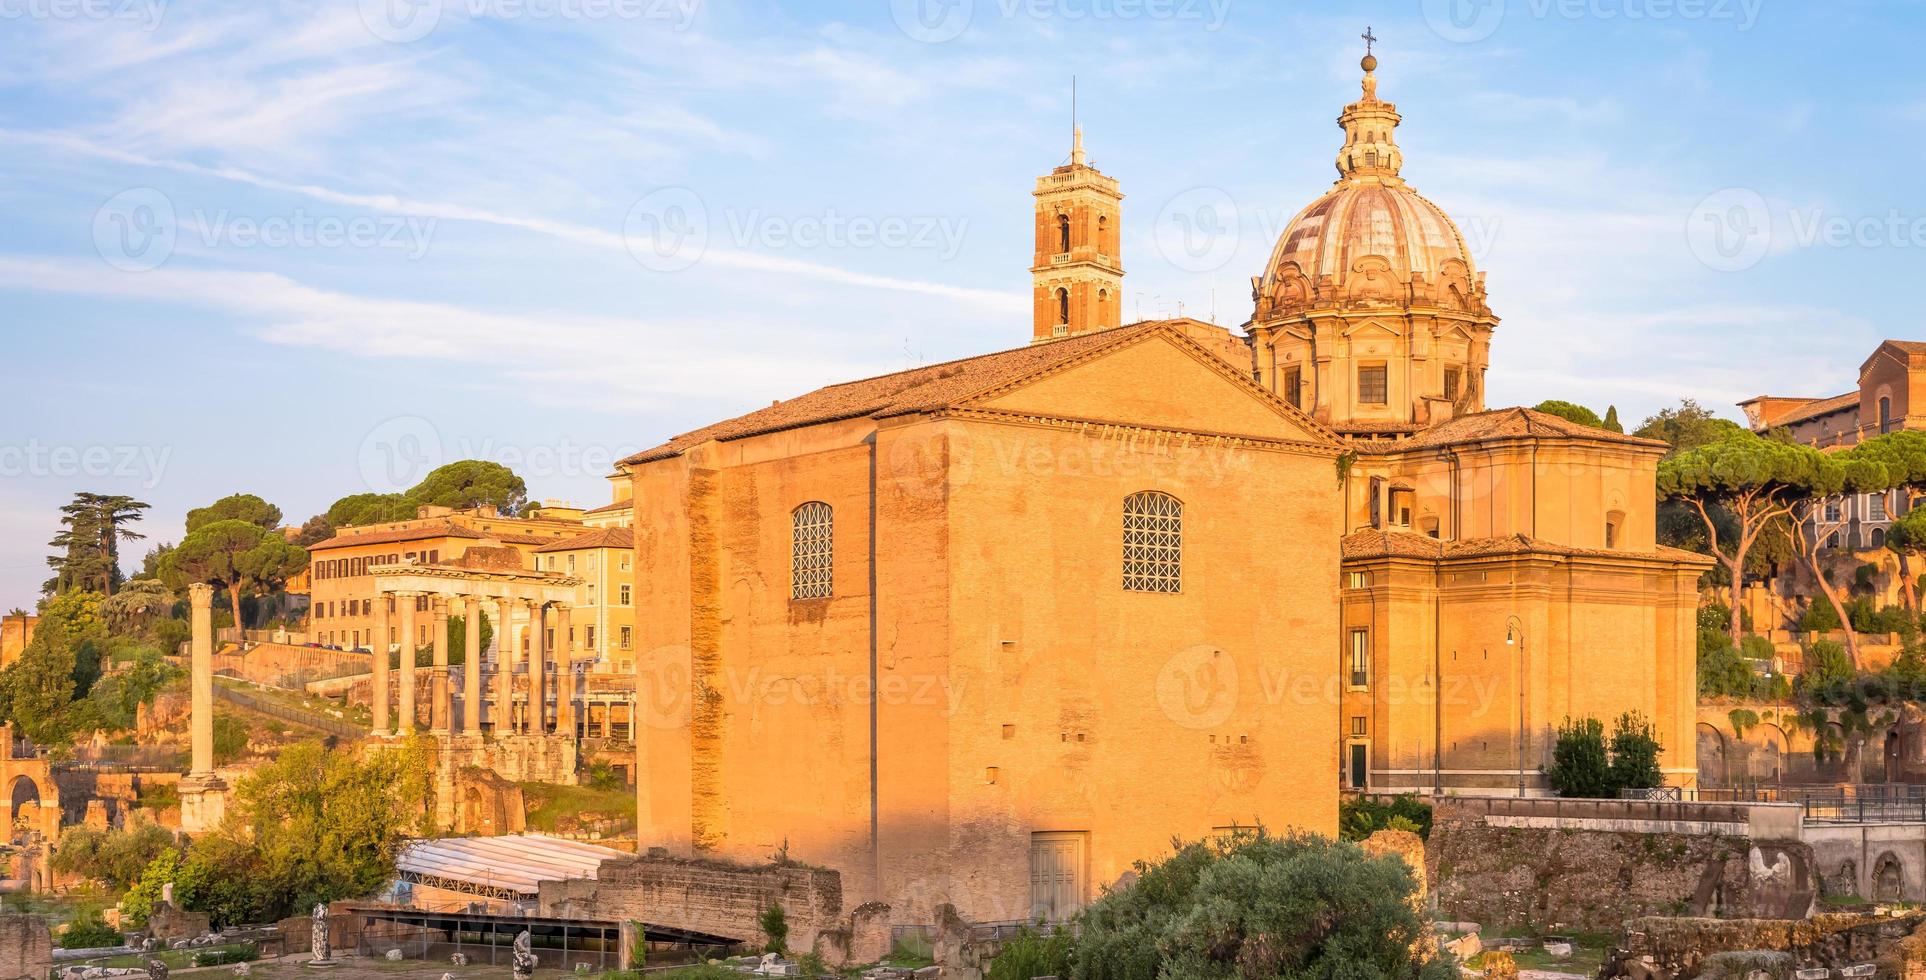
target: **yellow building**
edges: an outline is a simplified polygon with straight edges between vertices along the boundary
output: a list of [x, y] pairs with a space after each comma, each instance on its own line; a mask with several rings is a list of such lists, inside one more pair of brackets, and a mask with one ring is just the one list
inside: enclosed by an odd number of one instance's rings
[[23, 611], [0, 618], [0, 670], [14, 662], [31, 642], [39, 617]]
[[[534, 553], [538, 547], [584, 533], [585, 526], [580, 519], [524, 519], [500, 517], [491, 506], [461, 511], [440, 507], [422, 507], [415, 519], [339, 529], [333, 537], [310, 546], [310, 638], [324, 646], [349, 650], [376, 650], [373, 566], [408, 562], [428, 565], [459, 562], [471, 547], [510, 549], [519, 568], [535, 569]], [[431, 616], [417, 616], [416, 647], [430, 642]], [[391, 619], [388, 649], [399, 649], [398, 619]], [[417, 611], [428, 612], [424, 597]]]
[[886, 901], [895, 923], [926, 923], [944, 902], [974, 922], [1063, 917], [1177, 837], [1197, 838], [1253, 825], [1332, 832], [1341, 790], [1540, 791], [1554, 731], [1565, 717], [1643, 712], [1657, 727], [1672, 780], [1694, 779], [1695, 580], [1710, 560], [1655, 545], [1655, 468], [1665, 446], [1520, 409], [1485, 410], [1483, 390], [1494, 317], [1470, 254], [1452, 221], [1403, 182], [1395, 106], [1376, 98], [1375, 58], [1366, 57], [1363, 98], [1344, 109], [1338, 184], [1299, 214], [1254, 282], [1255, 311], [1242, 336], [1190, 319], [1112, 326], [1120, 286], [1118, 186], [1074, 155], [1036, 190], [1035, 308], [1030, 346], [821, 389], [679, 437], [625, 460], [636, 557], [638, 843], [676, 853], [760, 861], [777, 852], [842, 871], [846, 902]]
[[538, 547], [534, 555], [538, 570], [562, 573], [583, 581], [573, 608], [573, 621], [569, 637], [554, 639], [563, 645], [548, 648], [567, 653], [563, 660], [584, 672], [631, 674], [634, 670], [633, 560], [634, 543], [630, 528], [611, 525]]

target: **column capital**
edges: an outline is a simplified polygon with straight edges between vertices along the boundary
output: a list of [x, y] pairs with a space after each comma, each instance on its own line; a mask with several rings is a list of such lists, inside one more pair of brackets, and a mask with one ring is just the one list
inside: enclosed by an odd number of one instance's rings
[[195, 582], [189, 585], [188, 590], [191, 608], [211, 608], [214, 594], [214, 587], [206, 583]]

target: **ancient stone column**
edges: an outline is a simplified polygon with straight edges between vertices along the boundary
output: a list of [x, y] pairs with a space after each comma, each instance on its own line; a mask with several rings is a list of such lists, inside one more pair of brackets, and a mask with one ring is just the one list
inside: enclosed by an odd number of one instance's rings
[[417, 623], [416, 619], [418, 596], [415, 592], [397, 593], [397, 600], [401, 606], [401, 645], [399, 657], [399, 698], [398, 733], [405, 736], [413, 733], [416, 727], [417, 711], [415, 692], [415, 654], [418, 643]]
[[529, 651], [529, 689], [527, 713], [525, 723], [528, 733], [538, 735], [546, 733], [546, 672], [548, 657], [546, 638], [546, 604], [539, 600], [530, 602]]
[[213, 736], [213, 673], [212, 586], [202, 583], [189, 585], [191, 634], [190, 659], [192, 775], [205, 777], [214, 772]]
[[556, 730], [558, 734], [574, 738], [574, 713], [572, 703], [574, 695], [573, 654], [575, 645], [572, 636], [571, 607], [565, 604], [557, 604], [555, 613], [557, 644], [559, 651], [557, 658], [556, 680], [557, 693]]
[[431, 685], [430, 730], [445, 735], [450, 729], [451, 695], [448, 674], [449, 653], [448, 642], [449, 605], [447, 598], [437, 595], [431, 598], [432, 621], [433, 668], [430, 680]]
[[504, 737], [512, 732], [513, 704], [513, 651], [515, 646], [513, 623], [514, 600], [504, 597], [497, 601], [498, 618], [495, 636], [496, 647], [495, 662], [496, 711], [493, 730], [497, 737]]
[[390, 618], [390, 605], [394, 598], [390, 593], [378, 591], [375, 604], [376, 636], [372, 648], [372, 693], [373, 733], [382, 737], [391, 733], [389, 674], [391, 633]]
[[482, 603], [472, 599], [462, 599], [465, 630], [464, 647], [463, 719], [462, 730], [469, 734], [479, 734], [482, 708], [481, 665], [483, 653], [480, 647], [480, 631], [483, 614]]

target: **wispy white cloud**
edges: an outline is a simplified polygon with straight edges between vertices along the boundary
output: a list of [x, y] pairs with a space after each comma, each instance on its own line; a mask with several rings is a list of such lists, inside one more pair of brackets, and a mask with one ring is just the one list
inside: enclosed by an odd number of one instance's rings
[[273, 273], [161, 268], [142, 273], [103, 275], [98, 263], [0, 255], [0, 290], [62, 293], [213, 310], [232, 318], [244, 333], [273, 344], [315, 349], [379, 361], [413, 360], [460, 363], [542, 403], [577, 409], [657, 411], [673, 399], [717, 404], [751, 403], [773, 391], [795, 393], [801, 377], [852, 377], [888, 369], [887, 359], [843, 359], [819, 353], [834, 346], [790, 323], [745, 323], [729, 344], [689, 343], [705, 326], [685, 320], [638, 320], [541, 312], [516, 313], [480, 310], [451, 304], [369, 297], [316, 288]]

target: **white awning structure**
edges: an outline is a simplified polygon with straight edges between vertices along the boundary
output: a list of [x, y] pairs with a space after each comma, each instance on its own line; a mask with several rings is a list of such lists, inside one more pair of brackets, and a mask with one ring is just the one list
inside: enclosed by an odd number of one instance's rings
[[633, 856], [626, 852], [549, 836], [523, 834], [493, 837], [451, 838], [417, 841], [406, 846], [398, 858], [399, 878], [404, 881], [460, 893], [507, 900], [534, 899], [541, 881], [595, 878], [602, 861]]

